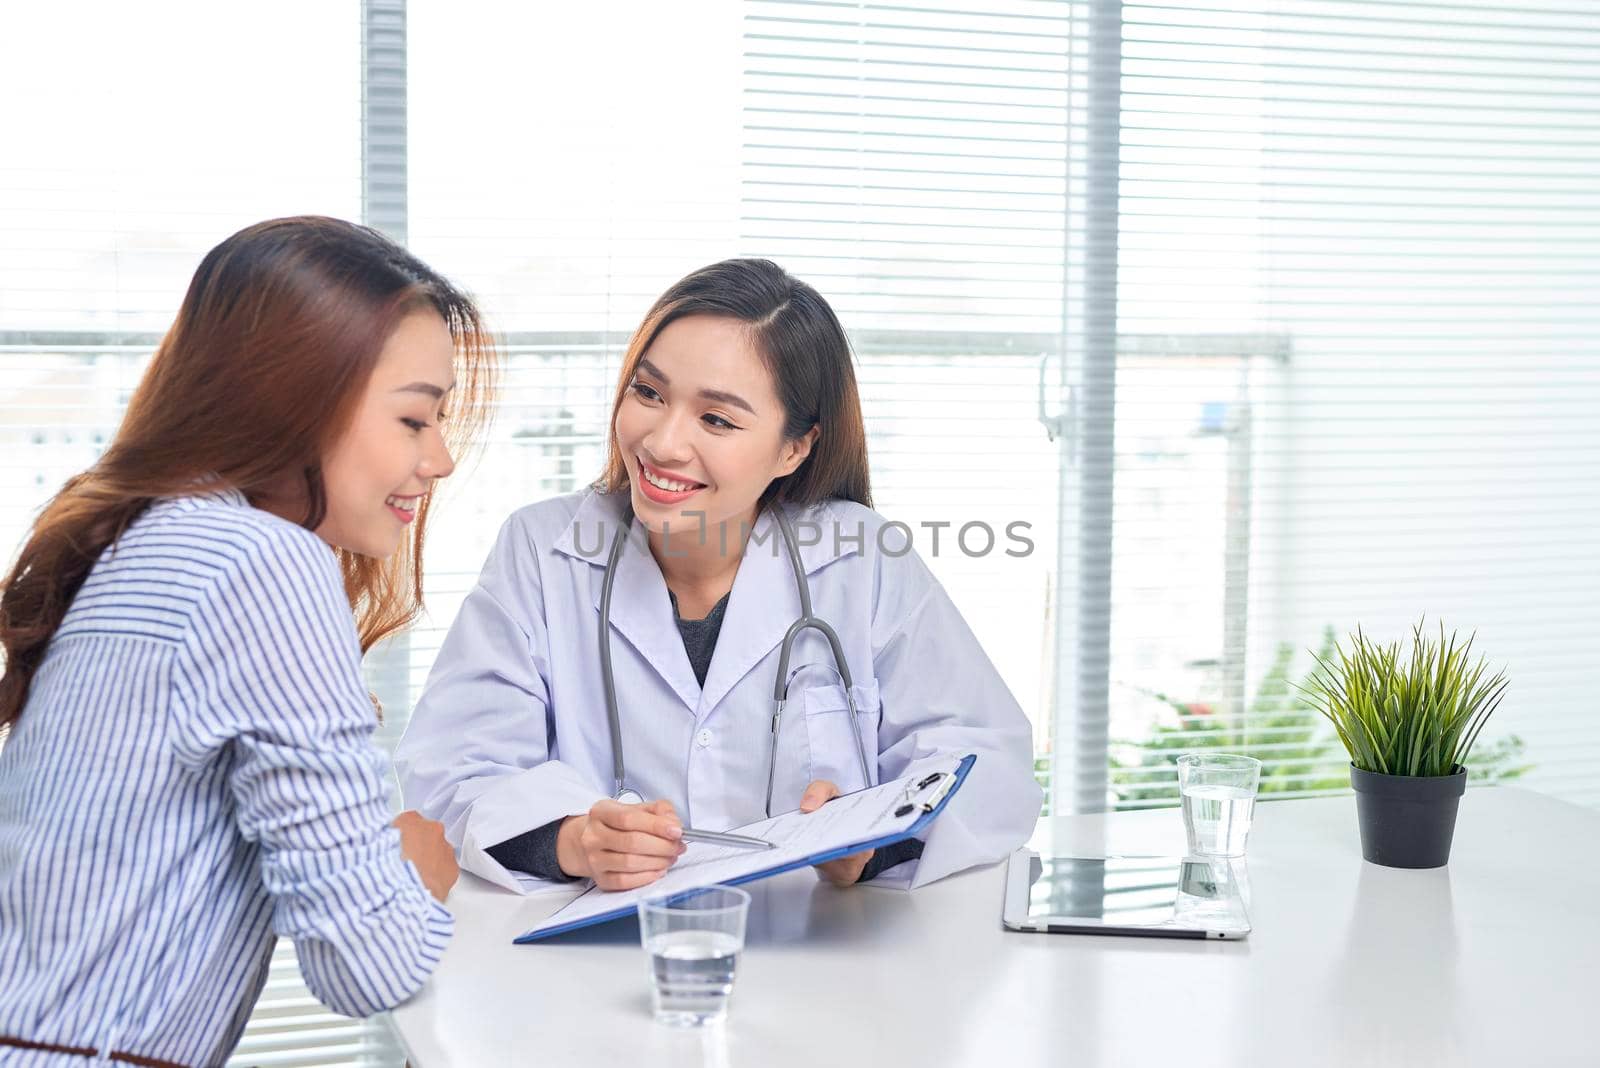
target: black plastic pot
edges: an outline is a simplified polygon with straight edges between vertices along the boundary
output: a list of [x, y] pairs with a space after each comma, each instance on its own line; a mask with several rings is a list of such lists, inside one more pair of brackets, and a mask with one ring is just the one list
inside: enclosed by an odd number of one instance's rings
[[1466, 785], [1466, 769], [1458, 764], [1451, 775], [1418, 777], [1389, 775], [1362, 770], [1351, 764], [1351, 784], [1356, 793], [1363, 857], [1371, 863], [1398, 868], [1436, 868], [1448, 863], [1458, 807]]

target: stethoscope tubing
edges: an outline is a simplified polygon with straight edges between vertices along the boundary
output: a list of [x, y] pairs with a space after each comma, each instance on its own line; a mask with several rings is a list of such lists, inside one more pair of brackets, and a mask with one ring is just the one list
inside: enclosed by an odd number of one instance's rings
[[[853, 681], [841, 642], [831, 625], [813, 613], [808, 583], [791, 522], [782, 507], [774, 503], [768, 506], [776, 518], [792, 568], [801, 604], [801, 615], [789, 627], [781, 644], [778, 669], [775, 675], [766, 803], [766, 814], [771, 816], [779, 733], [790, 683], [801, 667], [791, 673], [788, 665], [798, 636], [809, 629], [818, 631], [828, 643], [845, 696], [849, 723], [853, 734], [863, 783], [871, 785], [870, 766], [853, 696]], [[634, 516], [631, 507], [624, 508], [621, 528], [614, 538], [604, 572], [599, 609], [599, 647], [604, 696], [612, 751], [613, 799], [639, 798], [637, 794], [625, 786], [626, 773], [620, 716], [611, 653], [610, 607], [617, 566], [631, 530]]]

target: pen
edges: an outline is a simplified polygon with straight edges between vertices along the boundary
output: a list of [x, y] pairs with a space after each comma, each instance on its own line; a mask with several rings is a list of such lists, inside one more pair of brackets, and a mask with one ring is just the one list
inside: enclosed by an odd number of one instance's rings
[[681, 836], [683, 841], [727, 846], [740, 849], [763, 850], [777, 848], [775, 843], [758, 838], [720, 832], [706, 831], [683, 827]]
[[[931, 812], [955, 784], [955, 776], [942, 772], [934, 772], [918, 782], [908, 785], [903, 801], [893, 812], [896, 818], [904, 817], [920, 807], [924, 812]], [[922, 802], [912, 802], [910, 798], [940, 780], [944, 781]]]

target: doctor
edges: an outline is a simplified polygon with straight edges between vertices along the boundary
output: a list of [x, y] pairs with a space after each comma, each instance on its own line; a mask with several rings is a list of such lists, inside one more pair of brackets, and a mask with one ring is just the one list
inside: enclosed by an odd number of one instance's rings
[[[848, 343], [835, 315], [818, 293], [765, 260], [729, 260], [690, 274], [658, 299], [628, 346], [615, 399], [607, 467], [596, 488], [525, 507], [510, 517], [443, 645], [396, 757], [405, 804], [443, 823], [464, 867], [511, 890], [584, 877], [609, 890], [655, 881], [682, 852], [681, 826], [723, 830], [798, 807], [810, 812], [834, 796], [976, 751], [974, 770], [925, 839], [823, 864], [821, 875], [841, 885], [869, 879], [910, 887], [1004, 856], [1027, 840], [1039, 811], [1029, 723], [950, 599], [911, 546], [907, 530], [871, 511], [865, 434]], [[807, 599], [818, 625], [797, 630], [784, 668], [783, 646]], [[774, 692], [781, 669], [788, 696], [774, 731]]]

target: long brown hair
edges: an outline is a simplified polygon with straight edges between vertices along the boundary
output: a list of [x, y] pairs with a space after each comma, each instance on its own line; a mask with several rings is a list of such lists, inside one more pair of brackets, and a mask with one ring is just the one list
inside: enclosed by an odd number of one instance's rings
[[616, 444], [615, 421], [641, 360], [664, 328], [677, 319], [697, 314], [729, 318], [746, 324], [757, 351], [772, 377], [785, 414], [784, 440], [793, 441], [817, 426], [819, 434], [809, 455], [793, 473], [773, 481], [761, 498], [762, 505], [775, 500], [804, 507], [834, 497], [871, 506], [870, 478], [863, 417], [848, 339], [834, 311], [816, 290], [766, 259], [730, 259], [699, 269], [674, 284], [656, 301], [631, 339], [623, 360], [612, 410], [606, 467], [597, 484], [609, 493], [628, 487], [628, 474]]
[[[98, 558], [155, 499], [192, 493], [202, 481], [218, 479], [253, 499], [290, 479], [302, 487], [307, 510], [301, 525], [313, 530], [326, 515], [321, 459], [349, 424], [387, 337], [410, 309], [432, 307], [443, 317], [457, 346], [457, 382], [449, 431], [453, 443], [470, 438], [486, 411], [495, 354], [473, 301], [417, 259], [374, 230], [330, 218], [300, 217], [265, 221], [234, 234], [204, 256], [175, 320], [160, 344], [109, 447], [92, 467], [69, 480], [39, 516], [0, 593], [0, 642], [6, 661], [0, 681], [0, 733], [17, 720], [52, 637]], [[421, 557], [431, 491], [420, 504], [406, 544], [384, 560], [335, 549], [364, 650], [416, 618], [422, 599]]]

